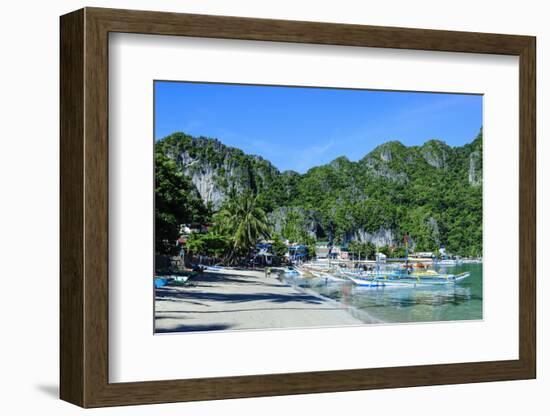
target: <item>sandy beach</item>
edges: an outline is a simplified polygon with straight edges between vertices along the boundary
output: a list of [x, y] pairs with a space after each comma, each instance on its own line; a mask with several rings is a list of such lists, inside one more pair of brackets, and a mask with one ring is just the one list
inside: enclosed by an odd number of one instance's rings
[[196, 331], [287, 328], [353, 325], [358, 325], [366, 323], [363, 316], [361, 320], [353, 316], [346, 306], [338, 302], [328, 299], [313, 292], [294, 287], [280, 281], [275, 272], [267, 279], [263, 271], [241, 270], [216, 270], [215, 272], [207, 271], [193, 279], [193, 286], [166, 286], [155, 290], [155, 324], [157, 333]]

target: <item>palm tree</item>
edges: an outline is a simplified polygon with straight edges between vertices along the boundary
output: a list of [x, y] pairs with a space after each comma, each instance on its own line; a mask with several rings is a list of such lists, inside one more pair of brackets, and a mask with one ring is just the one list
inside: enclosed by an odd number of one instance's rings
[[236, 257], [246, 255], [256, 244], [260, 237], [269, 238], [269, 232], [270, 228], [266, 213], [258, 204], [258, 196], [247, 190], [237, 196], [236, 192], [231, 192], [227, 201], [217, 215], [217, 223], [221, 232], [230, 237], [232, 243], [229, 255], [229, 260], [235, 260]]

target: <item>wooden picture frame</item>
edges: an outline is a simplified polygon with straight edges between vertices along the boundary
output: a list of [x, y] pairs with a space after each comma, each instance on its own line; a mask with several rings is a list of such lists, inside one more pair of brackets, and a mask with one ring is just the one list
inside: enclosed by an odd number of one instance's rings
[[[275, 20], [92, 8], [85, 8], [60, 17], [61, 111], [61, 145], [60, 312], [60, 395], [62, 399], [83, 407], [93, 407], [344, 391], [536, 378], [536, 218], [535, 65], [536, 42], [535, 37], [523, 36]], [[108, 377], [108, 121], [108, 34], [116, 32], [320, 44], [509, 55], [518, 56], [520, 69], [519, 114], [519, 155], [520, 159], [519, 212], [519, 359], [515, 360], [348, 370], [124, 383], [110, 383]]]

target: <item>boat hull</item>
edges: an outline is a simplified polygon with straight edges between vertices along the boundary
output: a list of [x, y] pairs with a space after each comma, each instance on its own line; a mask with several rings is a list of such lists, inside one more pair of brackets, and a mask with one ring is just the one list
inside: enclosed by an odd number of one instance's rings
[[347, 276], [355, 285], [367, 287], [405, 287], [428, 286], [432, 286], [453, 285], [458, 283], [470, 276], [469, 271], [458, 275], [440, 275], [427, 277], [421, 276], [415, 276], [411, 275], [407, 276], [383, 276], [368, 278], [366, 278]]

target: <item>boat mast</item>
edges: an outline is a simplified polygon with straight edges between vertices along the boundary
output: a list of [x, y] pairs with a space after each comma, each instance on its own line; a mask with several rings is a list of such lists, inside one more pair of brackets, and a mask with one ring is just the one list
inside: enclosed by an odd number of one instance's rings
[[405, 233], [404, 238], [405, 247], [406, 251], [405, 264], [405, 269], [408, 270], [408, 239], [409, 241], [408, 233]]

